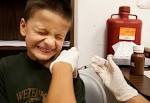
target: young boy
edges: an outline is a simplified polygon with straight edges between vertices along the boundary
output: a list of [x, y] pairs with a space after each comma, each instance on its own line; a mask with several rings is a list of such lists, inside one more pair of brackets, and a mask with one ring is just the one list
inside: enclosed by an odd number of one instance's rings
[[[58, 92], [63, 89], [58, 85], [58, 91], [54, 88], [56, 84], [60, 84], [53, 82], [60, 79], [55, 79], [56, 77], [58, 78], [61, 73], [60, 80], [62, 83], [63, 74], [64, 72], [65, 77], [73, 77], [71, 76], [66, 76], [65, 73], [67, 74], [72, 69], [64, 69], [67, 68], [72, 68], [74, 71], [75, 65], [69, 61], [65, 61], [67, 57], [76, 54], [76, 50], [71, 50], [64, 52], [60, 54], [59, 59], [54, 60], [59, 54], [62, 48], [65, 37], [71, 25], [72, 12], [71, 11], [70, 0], [28, 0], [26, 6], [25, 11], [24, 18], [21, 18], [20, 25], [20, 29], [21, 35], [25, 38], [27, 50], [28, 52], [3, 58], [0, 61], [0, 102], [3, 103], [42, 103], [43, 98], [49, 95], [52, 100], [53, 91]], [[75, 95], [75, 101], [78, 103], [84, 103], [84, 85], [78, 74], [78, 76], [72, 80], [71, 79], [67, 81], [73, 82], [74, 91], [72, 91], [72, 95]], [[70, 59], [75, 62], [77, 61], [77, 56]], [[54, 103], [49, 98], [47, 102]], [[63, 98], [59, 98], [57, 99], [63, 102]], [[59, 97], [63, 94], [66, 95], [65, 90]], [[54, 96], [57, 96], [57, 93], [54, 93]], [[50, 63], [53, 62], [53, 65]], [[59, 103], [61, 102], [56, 102]]]

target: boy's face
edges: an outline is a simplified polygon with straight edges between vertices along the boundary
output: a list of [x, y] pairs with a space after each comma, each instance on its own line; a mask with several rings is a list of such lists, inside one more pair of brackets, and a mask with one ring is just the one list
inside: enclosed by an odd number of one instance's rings
[[42, 63], [49, 61], [50, 59], [61, 51], [65, 37], [70, 26], [70, 22], [69, 22], [65, 19], [59, 15], [54, 12], [48, 10], [42, 9], [44, 10], [37, 10], [27, 22], [23, 19], [21, 20], [20, 25], [20, 31], [23, 37], [24, 35], [26, 43], [27, 49], [27, 53], [30, 58], [36, 61], [38, 61]]

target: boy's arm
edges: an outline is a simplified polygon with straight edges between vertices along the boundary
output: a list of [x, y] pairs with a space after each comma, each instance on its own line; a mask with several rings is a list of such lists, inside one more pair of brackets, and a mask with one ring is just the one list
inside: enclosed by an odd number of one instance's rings
[[52, 72], [52, 80], [48, 91], [47, 100], [46, 98], [46, 103], [76, 103], [75, 92], [74, 94], [73, 79], [73, 73], [75, 70], [77, 63], [79, 54], [78, 50], [74, 47], [72, 48], [71, 49], [62, 51], [58, 57], [57, 56], [56, 60], [51, 63], [50, 68], [49, 67], [51, 74]]
[[67, 64], [68, 63], [59, 62], [57, 63], [55, 63], [53, 67], [53, 71], [51, 85], [50, 85], [47, 97], [46, 103], [76, 103], [75, 94], [74, 96], [73, 82], [73, 78], [71, 65]]

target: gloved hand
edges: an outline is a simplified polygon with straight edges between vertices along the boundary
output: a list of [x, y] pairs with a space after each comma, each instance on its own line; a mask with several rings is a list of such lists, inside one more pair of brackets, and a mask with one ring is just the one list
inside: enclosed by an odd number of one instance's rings
[[79, 54], [78, 50], [76, 49], [78, 48], [72, 47], [71, 49], [67, 50], [63, 50], [60, 54], [56, 59], [56, 60], [53, 61], [50, 65], [50, 70], [52, 74], [52, 68], [55, 63], [60, 62], [64, 62], [69, 63], [72, 67], [73, 75], [75, 71], [76, 72], [76, 70], [75, 70], [77, 65]]
[[[113, 56], [112, 55], [108, 55], [107, 57], [107, 61], [102, 58], [98, 57], [93, 57], [97, 59], [91, 59], [95, 61], [92, 61], [92, 65], [97, 74], [100, 76], [106, 86], [112, 91], [114, 95], [117, 99], [117, 100], [122, 101], [126, 101], [132, 98], [133, 97], [138, 95], [138, 94], [137, 90], [136, 90], [129, 85], [127, 83], [121, 71], [120, 72], [120, 68], [116, 65], [112, 59]], [[105, 63], [103, 62], [103, 65], [101, 61], [105, 61]]]

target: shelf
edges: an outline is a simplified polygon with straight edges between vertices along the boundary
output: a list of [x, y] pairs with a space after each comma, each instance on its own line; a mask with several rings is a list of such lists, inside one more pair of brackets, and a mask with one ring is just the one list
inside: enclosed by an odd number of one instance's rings
[[0, 49], [0, 51], [7, 51], [5, 50], [10, 51], [17, 51], [15, 50], [21, 51], [25, 51], [26, 49], [26, 47], [18, 47], [6, 46], [1, 46]]

